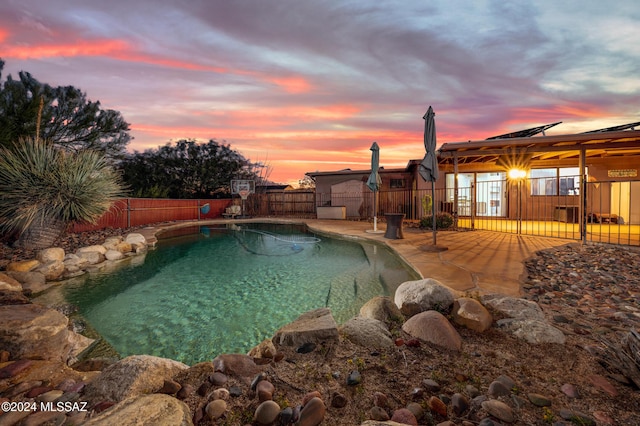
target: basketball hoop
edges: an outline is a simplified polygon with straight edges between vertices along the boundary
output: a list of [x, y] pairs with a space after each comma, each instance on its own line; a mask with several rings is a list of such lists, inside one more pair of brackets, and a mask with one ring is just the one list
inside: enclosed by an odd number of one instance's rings
[[242, 200], [246, 200], [248, 197], [250, 193], [250, 190], [244, 189], [242, 189], [238, 191], [238, 193], [240, 196]]

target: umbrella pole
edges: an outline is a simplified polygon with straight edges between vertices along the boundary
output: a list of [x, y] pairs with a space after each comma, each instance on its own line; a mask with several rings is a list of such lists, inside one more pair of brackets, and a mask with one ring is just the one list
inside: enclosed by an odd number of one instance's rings
[[435, 192], [435, 182], [432, 178], [431, 182], [432, 190], [432, 221], [433, 241], [433, 245], [436, 246], [436, 214], [435, 199], [436, 201]]
[[377, 232], [377, 215], [378, 195], [378, 191], [374, 191], [374, 218], [373, 216], [374, 222], [374, 232]]

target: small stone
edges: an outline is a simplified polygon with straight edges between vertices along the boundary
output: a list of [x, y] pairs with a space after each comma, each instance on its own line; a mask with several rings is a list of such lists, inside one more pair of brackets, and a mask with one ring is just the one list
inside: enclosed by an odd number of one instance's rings
[[286, 407], [281, 411], [279, 415], [280, 421], [280, 425], [288, 425], [292, 423], [293, 421], [293, 409], [290, 407]]
[[210, 419], [215, 420], [221, 417], [225, 412], [227, 408], [226, 401], [219, 399], [210, 402], [206, 405], [205, 411], [207, 415]]
[[370, 413], [370, 418], [371, 420], [380, 421], [386, 421], [390, 419], [389, 415], [388, 414], [382, 407], [375, 406], [371, 408]]
[[540, 394], [533, 393], [529, 393], [527, 396], [530, 402], [535, 405], [539, 407], [547, 407], [552, 405], [552, 403], [550, 399]]
[[497, 418], [502, 421], [509, 423], [513, 423], [515, 421], [515, 417], [513, 411], [509, 406], [502, 402], [497, 400], [489, 400], [482, 402], [481, 406], [491, 415]]
[[424, 389], [422, 388], [413, 388], [410, 394], [411, 398], [415, 400], [418, 399], [422, 399], [424, 395]]
[[257, 384], [256, 388], [256, 392], [258, 396], [258, 401], [262, 402], [273, 399], [273, 393], [275, 392], [275, 388], [273, 384], [266, 380], [262, 380]]
[[566, 383], [568, 384], [564, 384], [561, 386], [561, 390], [567, 397], [572, 398], [578, 398], [579, 394], [578, 390], [575, 385]]
[[475, 386], [471, 385], [466, 385], [465, 387], [465, 391], [469, 397], [473, 399], [474, 398], [480, 395], [480, 392]]
[[211, 399], [214, 400], [220, 399], [221, 400], [228, 400], [230, 396], [230, 391], [224, 388], [219, 388], [214, 390], [211, 394]]
[[213, 385], [217, 386], [221, 386], [225, 384], [228, 380], [228, 377], [224, 374], [220, 372], [214, 372], [214, 373], [210, 375], [208, 379]]
[[[417, 420], [419, 420], [423, 418], [424, 414], [424, 410], [420, 404], [413, 402], [411, 402], [407, 404], [406, 408], [413, 413]], [[446, 406], [445, 409], [446, 411]]]
[[418, 426], [417, 420], [414, 414], [409, 410], [405, 408], [400, 408], [402, 409], [395, 410], [391, 418], [391, 421], [407, 425]]
[[178, 399], [183, 400], [194, 394], [196, 390], [195, 389], [192, 385], [186, 384], [177, 392], [176, 396]]
[[387, 395], [381, 392], [375, 392], [373, 396], [373, 400], [374, 406], [380, 407], [384, 408], [387, 407], [388, 402], [388, 398]]
[[24, 359], [26, 360], [19, 360], [12, 363], [0, 369], [0, 380], [13, 377], [30, 367], [32, 365], [32, 361]]
[[489, 385], [488, 394], [491, 396], [495, 397], [506, 396], [510, 394], [510, 389], [503, 384], [502, 382], [498, 381], [494, 381]]
[[447, 417], [447, 406], [438, 398], [434, 396], [431, 396], [427, 401], [427, 405], [430, 410], [435, 413], [443, 417]]
[[427, 379], [423, 380], [422, 384], [428, 391], [432, 392], [436, 392], [440, 390], [441, 386], [435, 381], [431, 379]]
[[317, 391], [311, 391], [313, 392], [308, 392], [308, 393], [304, 395], [301, 405], [304, 406], [312, 399], [317, 397], [318, 398], [322, 399], [322, 395]]
[[589, 378], [590, 382], [598, 389], [604, 392], [613, 397], [617, 397], [618, 393], [617, 389], [604, 377], [599, 375], [590, 375]]
[[324, 420], [326, 409], [324, 402], [320, 398], [314, 397], [305, 405], [300, 413], [299, 421], [295, 424], [298, 426], [317, 426]]
[[261, 372], [257, 374], [252, 381], [250, 387], [252, 391], [256, 391], [257, 384], [261, 381], [266, 379], [266, 374], [263, 372]]
[[47, 386], [40, 386], [31, 389], [27, 392], [26, 392], [25, 396], [28, 398], [34, 398], [42, 394], [51, 390], [52, 390], [52, 388]]
[[454, 414], [458, 417], [462, 416], [470, 407], [468, 399], [464, 395], [459, 393], [455, 393], [452, 397], [452, 410]]
[[230, 396], [235, 398], [243, 395], [243, 393], [242, 389], [238, 386], [237, 386], [233, 385], [235, 386], [230, 386], [229, 389]]
[[331, 406], [334, 408], [342, 408], [346, 406], [348, 402], [347, 397], [342, 394], [338, 392], [334, 392], [331, 399]]
[[508, 376], [504, 375], [502, 375], [495, 379], [497, 381], [501, 383], [510, 391], [516, 386], [516, 384], [514, 380]]
[[176, 394], [182, 387], [180, 384], [175, 381], [169, 379], [165, 379], [162, 388], [157, 392], [160, 393], [171, 395]]
[[346, 380], [346, 384], [349, 386], [353, 386], [357, 385], [361, 383], [362, 379], [360, 372], [356, 370], [352, 370], [349, 374]]
[[596, 422], [593, 418], [586, 414], [581, 412], [568, 409], [560, 409], [559, 414], [563, 419], [568, 420], [577, 424], [585, 426], [596, 426]]
[[64, 393], [62, 390], [51, 390], [46, 392], [39, 395], [37, 399], [38, 402], [43, 402], [45, 403], [54, 401], [61, 397]]
[[607, 426], [615, 424], [614, 420], [606, 413], [603, 411], [594, 411], [592, 414], [598, 425], [605, 425]]
[[280, 412], [280, 406], [275, 402], [270, 400], [261, 403], [257, 408], [254, 415], [254, 421], [262, 425], [268, 425], [274, 422], [278, 416]]

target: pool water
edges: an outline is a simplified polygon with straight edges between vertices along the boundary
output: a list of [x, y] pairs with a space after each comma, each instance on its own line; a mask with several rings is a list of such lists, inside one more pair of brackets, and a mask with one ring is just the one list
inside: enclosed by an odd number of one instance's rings
[[223, 228], [203, 227], [177, 231], [172, 235], [162, 235], [157, 248], [147, 253], [144, 260], [107, 274], [93, 274], [82, 283], [64, 287], [65, 298], [79, 308], [81, 314], [121, 355], [148, 354], [175, 359], [190, 365], [210, 359], [221, 353], [244, 353], [304, 312], [325, 306], [330, 308], [337, 322], [341, 323], [356, 315], [363, 304], [377, 295], [392, 295], [399, 284], [407, 280], [418, 279], [417, 275], [385, 247], [372, 243], [351, 241], [307, 233], [302, 225], [244, 224], [239, 228]]

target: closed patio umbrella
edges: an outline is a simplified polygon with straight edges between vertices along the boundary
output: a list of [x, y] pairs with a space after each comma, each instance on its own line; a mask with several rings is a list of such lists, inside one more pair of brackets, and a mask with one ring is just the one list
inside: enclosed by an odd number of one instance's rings
[[425, 181], [430, 181], [432, 190], [432, 219], [433, 245], [436, 246], [436, 218], [435, 195], [435, 182], [438, 178], [438, 164], [436, 152], [436, 137], [435, 122], [434, 118], [435, 114], [431, 106], [429, 106], [428, 110], [423, 117], [425, 121], [424, 140], [424, 144], [426, 153], [418, 169], [419, 173], [424, 180]]
[[372, 151], [371, 162], [371, 172], [367, 181], [367, 186], [373, 191], [374, 195], [374, 207], [373, 205], [374, 212], [373, 216], [374, 220], [374, 228], [372, 232], [378, 232], [377, 227], [377, 215], [378, 193], [379, 189], [381, 185], [381, 179], [378, 172], [379, 168], [379, 151], [380, 149], [377, 142], [373, 142], [373, 143], [370, 149]]

